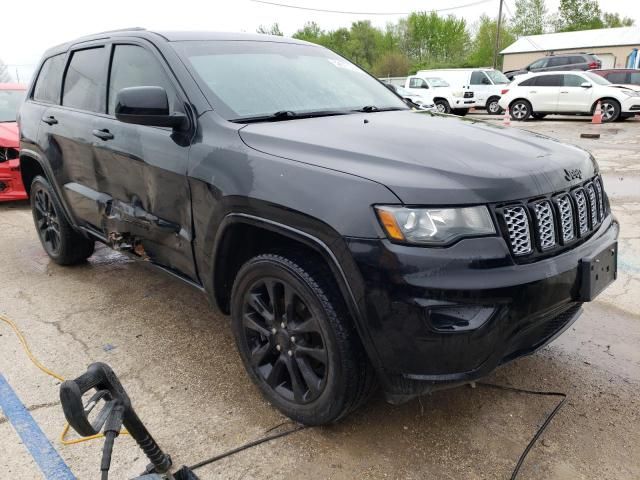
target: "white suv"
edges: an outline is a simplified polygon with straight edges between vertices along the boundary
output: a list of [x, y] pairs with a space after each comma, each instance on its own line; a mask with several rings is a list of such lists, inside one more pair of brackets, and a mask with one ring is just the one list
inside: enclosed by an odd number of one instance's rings
[[504, 109], [508, 108], [513, 119], [523, 121], [532, 117], [536, 119], [544, 118], [548, 114], [581, 114], [588, 115], [593, 113], [599, 100], [601, 102], [603, 123], [631, 117], [640, 111], [640, 93], [624, 86], [615, 86], [601, 76], [589, 72], [567, 71], [565, 72], [548, 72], [531, 74], [518, 77], [503, 90], [499, 104]]
[[459, 115], [466, 115], [469, 109], [475, 105], [474, 94], [472, 91], [452, 88], [449, 83], [439, 77], [417, 74], [417, 75], [406, 77], [405, 88], [419, 96], [427, 96], [432, 99], [438, 111], [442, 113], [453, 113]]

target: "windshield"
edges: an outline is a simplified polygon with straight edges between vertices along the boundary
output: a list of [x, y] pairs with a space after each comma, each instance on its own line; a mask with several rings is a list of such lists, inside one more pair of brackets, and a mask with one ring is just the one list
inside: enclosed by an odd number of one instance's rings
[[0, 90], [0, 122], [15, 122], [18, 110], [25, 96], [25, 90]]
[[502, 72], [495, 70], [487, 70], [489, 71], [485, 71], [485, 72], [494, 84], [506, 84], [510, 83], [510, 81]]
[[427, 82], [433, 87], [450, 87], [449, 83], [442, 79], [438, 77], [428, 77], [430, 78], [426, 78]]
[[249, 41], [187, 41], [173, 43], [175, 48], [187, 62], [188, 66], [216, 111], [228, 120], [239, 120], [285, 112], [293, 115], [314, 112], [348, 112], [366, 107], [370, 110], [407, 109], [406, 105], [382, 84], [362, 70], [329, 50], [316, 46], [275, 42]]
[[611, 85], [612, 83], [603, 77], [599, 75], [595, 74], [591, 72], [584, 72], [584, 75], [590, 80], [599, 85]]

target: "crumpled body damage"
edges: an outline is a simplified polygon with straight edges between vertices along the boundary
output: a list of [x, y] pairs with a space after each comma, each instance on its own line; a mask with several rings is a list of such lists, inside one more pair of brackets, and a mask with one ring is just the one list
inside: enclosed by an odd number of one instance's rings
[[20, 161], [18, 157], [19, 138], [18, 133], [18, 128], [16, 122], [0, 123], [0, 201], [9, 201], [27, 199], [27, 194], [22, 181], [20, 169]]

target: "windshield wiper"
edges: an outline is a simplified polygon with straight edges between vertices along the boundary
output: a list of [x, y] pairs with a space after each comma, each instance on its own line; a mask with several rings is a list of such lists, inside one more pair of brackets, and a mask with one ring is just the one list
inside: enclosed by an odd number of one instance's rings
[[351, 110], [354, 112], [361, 112], [368, 113], [372, 112], [389, 111], [403, 110], [403, 108], [397, 107], [386, 107], [380, 108], [374, 105], [367, 105], [367, 106], [360, 107], [362, 108]]
[[278, 111], [272, 114], [252, 117], [243, 117], [231, 120], [230, 121], [237, 123], [246, 123], [269, 122], [297, 119], [311, 118], [327, 116], [344, 115], [348, 114], [348, 111], [340, 110], [325, 110], [306, 112], [298, 112], [287, 110], [281, 110], [283, 111]]

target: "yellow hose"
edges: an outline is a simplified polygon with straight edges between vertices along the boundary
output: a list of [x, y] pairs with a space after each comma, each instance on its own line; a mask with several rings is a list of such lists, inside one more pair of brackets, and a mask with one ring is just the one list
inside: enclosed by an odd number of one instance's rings
[[[39, 369], [46, 374], [62, 382], [66, 379], [65, 378], [49, 369], [45, 366], [34, 356], [29, 347], [23, 334], [13, 321], [1, 314], [0, 315], [0, 319], [8, 325], [16, 335], [25, 352], [32, 363]], [[104, 438], [104, 434], [100, 433], [91, 436], [79, 438], [71, 440], [67, 440], [66, 437], [70, 427], [69, 423], [66, 423], [59, 437], [60, 442], [64, 445], [72, 445], [100, 438]], [[127, 430], [121, 430], [119, 434], [128, 434]]]

